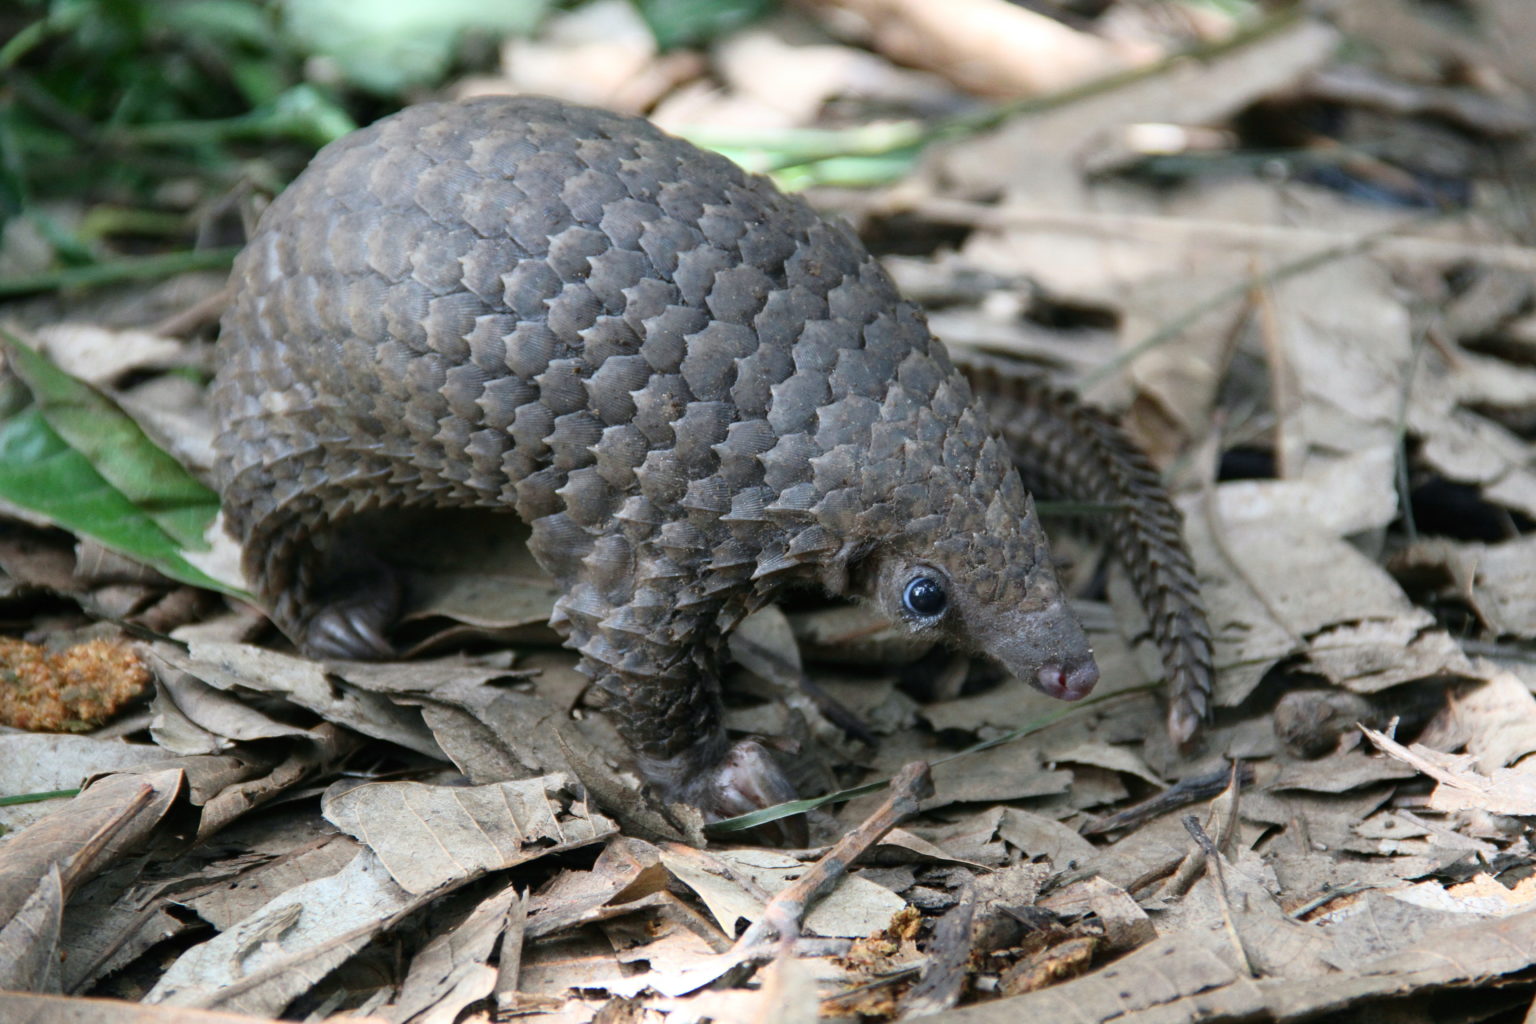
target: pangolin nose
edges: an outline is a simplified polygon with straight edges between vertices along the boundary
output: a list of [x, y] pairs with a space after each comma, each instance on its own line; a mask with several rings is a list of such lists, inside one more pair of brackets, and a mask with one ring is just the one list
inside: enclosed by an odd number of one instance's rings
[[1097, 683], [1100, 675], [1097, 665], [1091, 658], [1070, 668], [1054, 663], [1043, 666], [1036, 672], [1039, 689], [1049, 696], [1068, 701], [1078, 700], [1088, 695]]

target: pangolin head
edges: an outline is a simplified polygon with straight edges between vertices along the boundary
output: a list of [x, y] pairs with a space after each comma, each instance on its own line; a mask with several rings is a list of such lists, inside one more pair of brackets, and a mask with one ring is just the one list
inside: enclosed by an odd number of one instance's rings
[[1099, 671], [1083, 629], [1065, 600], [1033, 502], [998, 442], [989, 437], [973, 466], [949, 479], [947, 474], [936, 475], [928, 514], [911, 519], [874, 546], [860, 568], [856, 589], [915, 635], [929, 635], [959, 648], [992, 656], [1015, 675], [1052, 697], [1074, 701], [1087, 695], [1098, 681]]

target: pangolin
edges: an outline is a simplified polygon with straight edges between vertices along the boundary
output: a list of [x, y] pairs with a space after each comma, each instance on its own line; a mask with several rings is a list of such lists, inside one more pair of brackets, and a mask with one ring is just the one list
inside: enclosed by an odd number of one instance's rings
[[967, 380], [853, 232], [735, 165], [635, 118], [540, 97], [491, 97], [415, 105], [327, 146], [265, 212], [233, 270], [233, 299], [223, 321], [212, 398], [219, 422], [217, 475], [229, 530], [243, 544], [245, 573], [282, 632], [315, 657], [387, 657], [402, 585], [370, 545], [367, 513], [412, 508], [480, 508], [517, 515], [531, 527], [530, 551], [561, 589], [551, 620], [609, 704], [643, 774], [664, 799], [695, 804], [711, 819], [738, 814], [793, 796], [780, 767], [758, 740], [728, 741], [717, 677], [726, 633], [789, 582], [871, 600], [910, 631], [990, 656], [1049, 695], [1072, 700], [1089, 693], [1099, 673], [1083, 631], [1065, 601], [1030, 494]]

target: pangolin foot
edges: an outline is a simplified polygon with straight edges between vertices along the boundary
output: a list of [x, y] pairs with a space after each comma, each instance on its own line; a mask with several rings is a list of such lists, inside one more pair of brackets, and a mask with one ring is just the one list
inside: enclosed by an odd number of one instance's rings
[[[707, 820], [716, 821], [752, 812], [797, 798], [797, 794], [771, 753], [760, 741], [746, 738], [734, 744], [713, 768], [702, 773], [688, 784], [684, 800], [700, 808]], [[744, 839], [777, 846], [802, 847], [808, 844], [808, 833], [805, 816], [800, 814], [770, 822], [739, 835]]]
[[395, 574], [381, 564], [367, 572], [350, 574], [344, 585], [336, 585], [330, 594], [320, 596], [320, 607], [305, 624], [300, 645], [306, 656], [319, 659], [378, 660], [394, 657], [397, 652], [387, 636], [398, 615], [402, 597], [402, 588]]

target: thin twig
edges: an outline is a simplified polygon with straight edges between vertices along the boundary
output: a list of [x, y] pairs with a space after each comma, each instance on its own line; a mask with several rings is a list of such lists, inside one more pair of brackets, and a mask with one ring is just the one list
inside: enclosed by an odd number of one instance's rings
[[1218, 901], [1223, 916], [1224, 928], [1249, 977], [1258, 977], [1258, 972], [1236, 926], [1224, 877], [1223, 858], [1215, 843], [1203, 829], [1194, 815], [1183, 818], [1183, 824], [1204, 855], [1206, 864], [1211, 868]]
[[[1083, 836], [1104, 834], [1109, 832], [1136, 827], [1141, 823], [1184, 806], [1219, 795], [1232, 782], [1232, 771], [1224, 767], [1207, 774], [1182, 780], [1152, 797], [1137, 804], [1095, 821], [1080, 830]], [[1252, 765], [1240, 761], [1236, 769], [1236, 782], [1241, 787], [1251, 786], [1255, 777]]]
[[893, 779], [888, 797], [877, 810], [859, 826], [841, 839], [802, 876], [775, 896], [764, 909], [762, 915], [737, 940], [732, 952], [742, 956], [766, 944], [769, 933], [776, 934], [781, 945], [791, 943], [799, 934], [800, 923], [811, 904], [820, 896], [831, 890], [848, 872], [854, 863], [902, 821], [917, 812], [921, 801], [934, 793], [929, 765], [925, 762], [915, 762], [902, 768]]

